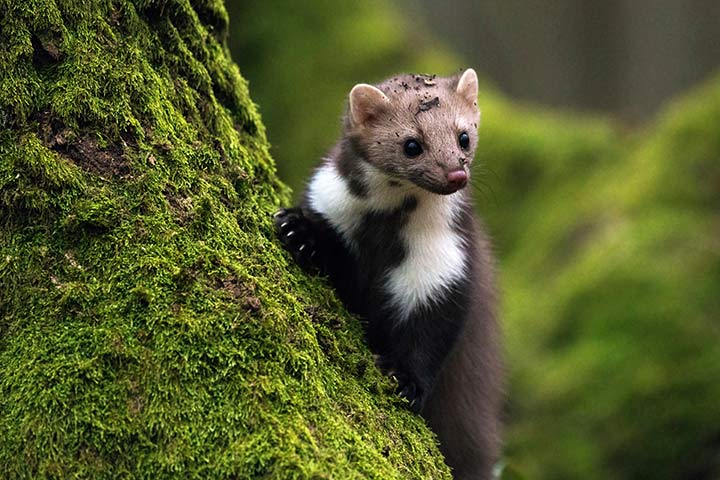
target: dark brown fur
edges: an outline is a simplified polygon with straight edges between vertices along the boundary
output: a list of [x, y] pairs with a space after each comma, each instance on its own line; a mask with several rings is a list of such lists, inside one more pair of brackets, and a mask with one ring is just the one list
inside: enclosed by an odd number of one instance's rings
[[439, 439], [448, 464], [452, 467], [454, 479], [485, 479], [500, 457], [501, 437], [502, 431], [500, 417], [502, 398], [503, 372], [500, 347], [500, 335], [496, 309], [496, 297], [492, 249], [488, 240], [473, 222], [473, 228], [478, 232], [473, 274], [471, 282], [474, 286], [468, 319], [454, 347], [446, 359], [434, 389], [422, 413]]

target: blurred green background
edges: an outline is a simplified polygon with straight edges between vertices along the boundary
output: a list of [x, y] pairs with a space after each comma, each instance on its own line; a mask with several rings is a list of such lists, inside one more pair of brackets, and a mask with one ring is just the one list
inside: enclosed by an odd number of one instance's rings
[[[543, 79], [550, 88], [543, 96], [539, 84], [518, 94], [518, 81], [506, 89], [518, 68], [506, 68], [504, 78], [493, 63], [499, 46], [518, 47], [518, 33], [527, 25], [507, 23], [509, 15], [472, 17], [488, 12], [472, 2], [446, 2], [444, 10], [435, 2], [393, 2], [384, 0], [230, 1], [231, 49], [260, 107], [281, 175], [299, 193], [311, 169], [336, 139], [347, 91], [356, 83], [378, 81], [397, 72], [452, 73], [474, 65], [484, 78], [479, 101], [484, 114], [473, 180], [478, 211], [486, 221], [500, 259], [508, 374], [506, 461], [530, 480], [656, 479], [713, 480], [720, 479], [720, 79], [708, 74], [720, 58], [705, 54], [718, 48], [700, 41], [720, 36], [718, 18], [695, 25], [694, 43], [667, 53], [667, 66], [687, 65], [685, 74], [653, 72], [652, 54], [634, 42], [633, 22], [625, 21], [627, 51], [636, 54], [649, 79], [640, 81], [621, 72], [629, 67], [623, 44], [617, 39], [584, 60], [573, 70], [563, 52], [572, 52], [573, 35], [561, 35], [563, 50], [546, 52], [546, 61], [529, 62], [523, 76]], [[558, 8], [541, 9], [537, 1], [506, 4], [522, 23], [542, 22]], [[470, 26], [497, 18], [503, 22], [494, 35], [496, 49], [483, 57], [482, 35]], [[566, 12], [553, 23], [560, 34], [572, 26], [587, 48], [602, 44], [602, 37], [587, 45], [587, 34]], [[688, 19], [675, 11], [677, 26], [654, 25], [672, 35], [685, 30]], [[608, 11], [645, 14], [636, 7], [618, 10], [619, 1], [608, 3]], [[702, 13], [702, 5], [713, 10], [718, 2], [684, 2]], [[528, 48], [549, 48], [527, 33]], [[563, 97], [558, 81], [578, 86]], [[611, 38], [623, 29], [613, 22], [605, 29]], [[606, 52], [619, 54], [625, 63], [613, 65]], [[589, 24], [597, 27], [598, 19], [580, 8]], [[665, 97], [679, 90], [688, 91], [671, 101]], [[506, 96], [505, 89], [524, 99], [521, 103]], [[522, 57], [505, 61], [506, 66], [522, 63]], [[567, 107], [603, 112], [581, 114]], [[547, 104], [529, 107], [528, 98]], [[582, 82], [583, 77], [598, 87], [593, 90]], [[452, 17], [464, 23], [453, 30]]]

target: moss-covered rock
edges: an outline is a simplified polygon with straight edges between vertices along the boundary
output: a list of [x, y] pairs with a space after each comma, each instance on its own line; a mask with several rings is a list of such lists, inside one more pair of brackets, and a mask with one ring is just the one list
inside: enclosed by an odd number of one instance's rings
[[226, 47], [228, 18], [222, 3], [214, 0], [98, 0], [90, 3], [67, 0], [0, 0], [0, 355], [0, 475], [9, 478], [222, 478], [448, 478], [432, 435], [419, 418], [411, 414], [374, 367], [357, 322], [347, 316], [321, 280], [307, 278], [291, 265], [274, 240], [269, 215], [289, 194], [276, 178], [262, 123]]

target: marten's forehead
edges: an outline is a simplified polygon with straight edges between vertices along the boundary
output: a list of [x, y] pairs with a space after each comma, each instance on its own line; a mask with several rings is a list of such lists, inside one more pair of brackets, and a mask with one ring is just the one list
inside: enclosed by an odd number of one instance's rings
[[400, 113], [404, 116], [413, 117], [416, 122], [421, 123], [423, 118], [430, 117], [434, 118], [445, 117], [449, 118], [466, 113], [470, 116], [474, 115], [471, 109], [460, 99], [456, 92], [458, 77], [438, 77], [434, 75], [406, 74], [393, 77], [376, 86], [389, 98], [396, 110], [396, 114]]

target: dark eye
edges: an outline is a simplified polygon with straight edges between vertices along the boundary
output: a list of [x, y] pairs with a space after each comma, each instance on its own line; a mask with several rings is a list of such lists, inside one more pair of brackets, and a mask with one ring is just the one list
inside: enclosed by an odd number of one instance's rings
[[421, 154], [423, 150], [419, 142], [414, 139], [410, 139], [405, 142], [404, 147], [404, 151], [405, 155], [412, 158], [417, 156]]
[[470, 142], [470, 138], [468, 134], [466, 132], [462, 132], [458, 137], [459, 145], [460, 145], [462, 149], [468, 149], [469, 147]]

